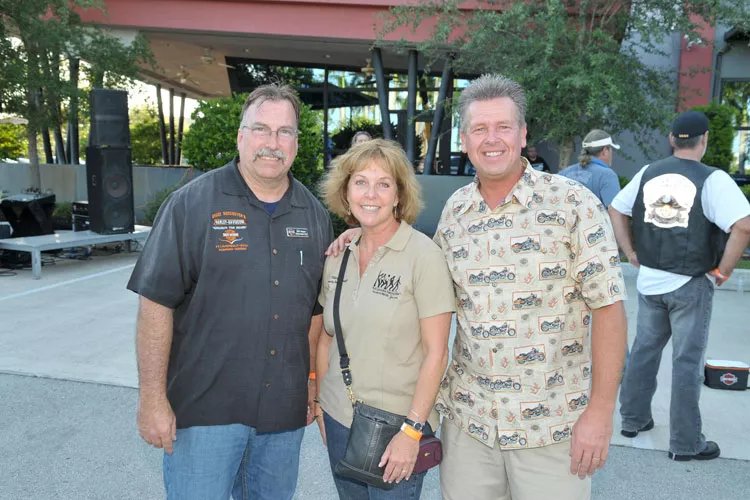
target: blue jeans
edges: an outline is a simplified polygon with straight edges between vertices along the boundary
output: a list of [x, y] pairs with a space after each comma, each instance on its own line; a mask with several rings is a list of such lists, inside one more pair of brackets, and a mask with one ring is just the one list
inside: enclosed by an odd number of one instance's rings
[[403, 480], [391, 490], [385, 490], [368, 485], [362, 482], [339, 476], [334, 472], [335, 465], [344, 457], [349, 434], [349, 429], [332, 418], [324, 412], [324, 421], [329, 459], [334, 480], [340, 500], [418, 500], [420, 496], [424, 479], [427, 472], [411, 476], [408, 481]]
[[218, 426], [198, 426], [177, 430], [172, 455], [164, 454], [163, 466], [165, 486], [168, 500], [228, 500], [231, 494], [234, 500], [291, 500], [295, 491], [298, 475], [300, 448], [305, 428], [290, 431], [259, 433], [252, 427], [239, 424]]
[[699, 406], [700, 393], [704, 375], [704, 360], [708, 337], [714, 291], [713, 284], [703, 276], [693, 278], [679, 289], [666, 294], [645, 296], [638, 294], [639, 304], [636, 336], [621, 389], [620, 398], [623, 430], [635, 431], [647, 424], [652, 417], [651, 404], [656, 388], [656, 378], [660, 364], [663, 349], [671, 337], [673, 346], [670, 422], [670, 451], [675, 454], [690, 455], [702, 452], [706, 446]]

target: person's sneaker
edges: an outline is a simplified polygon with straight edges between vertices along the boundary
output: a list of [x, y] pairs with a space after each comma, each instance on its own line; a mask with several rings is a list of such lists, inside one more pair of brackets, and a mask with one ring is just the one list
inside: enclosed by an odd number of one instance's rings
[[720, 457], [720, 449], [717, 443], [712, 441], [706, 441], [706, 448], [700, 453], [693, 455], [677, 455], [671, 452], [667, 453], [670, 459], [676, 461], [705, 460], [711, 460]]
[[634, 431], [621, 430], [621, 435], [630, 438], [635, 438], [640, 432], [644, 432], [653, 429], [654, 425], [653, 419], [650, 419], [648, 423], [638, 430]]

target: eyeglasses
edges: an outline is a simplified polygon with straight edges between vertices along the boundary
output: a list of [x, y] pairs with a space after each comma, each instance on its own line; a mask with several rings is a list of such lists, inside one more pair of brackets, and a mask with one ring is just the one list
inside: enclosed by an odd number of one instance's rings
[[260, 138], [265, 138], [270, 137], [275, 134], [279, 141], [290, 141], [298, 136], [298, 132], [296, 129], [288, 127], [281, 127], [275, 131], [265, 125], [257, 124], [251, 125], [243, 125], [241, 129], [248, 129], [253, 136]]

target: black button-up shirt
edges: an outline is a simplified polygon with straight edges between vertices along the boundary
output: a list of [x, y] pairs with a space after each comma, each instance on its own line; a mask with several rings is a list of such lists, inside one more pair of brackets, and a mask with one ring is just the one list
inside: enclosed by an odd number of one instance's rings
[[254, 427], [260, 432], [291, 430], [305, 425], [309, 360], [308, 330], [319, 290], [325, 251], [333, 236], [330, 218], [327, 211], [305, 187], [290, 176], [290, 186], [271, 216], [244, 182], [235, 160], [221, 168], [205, 174], [172, 194], [162, 206], [128, 285], [129, 289], [151, 300], [174, 310], [173, 338], [168, 369], [167, 396], [175, 412], [178, 428], [239, 423]]

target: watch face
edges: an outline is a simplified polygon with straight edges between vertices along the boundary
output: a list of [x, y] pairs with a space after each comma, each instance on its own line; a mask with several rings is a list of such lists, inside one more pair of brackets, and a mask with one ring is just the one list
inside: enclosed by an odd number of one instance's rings
[[424, 424], [408, 419], [407, 422], [410, 425], [416, 430], [420, 432], [422, 432], [424, 427]]

